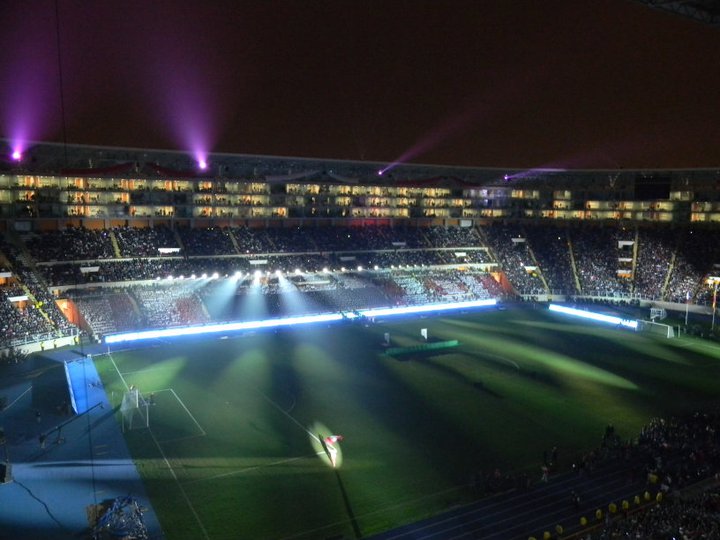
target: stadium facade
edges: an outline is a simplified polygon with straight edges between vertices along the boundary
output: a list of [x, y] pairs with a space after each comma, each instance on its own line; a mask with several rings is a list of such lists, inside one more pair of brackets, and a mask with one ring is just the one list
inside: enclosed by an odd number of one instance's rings
[[361, 162], [283, 157], [220, 154], [211, 156], [204, 170], [187, 154], [169, 151], [60, 145], [44, 143], [31, 146], [17, 161], [9, 157], [0, 170], [0, 227], [49, 228], [81, 224], [86, 227], [139, 226], [177, 222], [199, 226], [222, 225], [256, 221], [268, 225], [292, 226], [308, 220], [381, 221], [391, 224], [402, 221], [418, 224], [458, 225], [460, 220], [525, 219], [662, 222], [667, 223], [703, 223], [720, 221], [720, 171], [715, 169], [677, 170], [570, 170], [548, 169], [523, 170]]

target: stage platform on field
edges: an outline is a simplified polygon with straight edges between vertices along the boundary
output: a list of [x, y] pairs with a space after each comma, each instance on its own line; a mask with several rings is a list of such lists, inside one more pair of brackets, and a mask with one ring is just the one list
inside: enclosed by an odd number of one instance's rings
[[[0, 412], [0, 425], [4, 430], [12, 480], [0, 485], [0, 539], [27, 540], [40, 538], [73, 539], [89, 537], [89, 525], [86, 512], [89, 506], [109, 502], [117, 497], [131, 495], [146, 509], [143, 515], [150, 539], [164, 539], [158, 519], [153, 510], [94, 366], [92, 359], [74, 349], [46, 351], [32, 356], [24, 364], [8, 367], [0, 383], [0, 394], [8, 399], [6, 409]], [[71, 375], [73, 390], [83, 415], [70, 415], [64, 403], [68, 398], [66, 367]], [[4, 461], [3, 449], [0, 445], [0, 458]]]
[[414, 346], [404, 347], [388, 347], [385, 352], [390, 356], [399, 356], [411, 354], [424, 353], [454, 348], [459, 346], [459, 340], [450, 340], [446, 341], [442, 341], [430, 342]]

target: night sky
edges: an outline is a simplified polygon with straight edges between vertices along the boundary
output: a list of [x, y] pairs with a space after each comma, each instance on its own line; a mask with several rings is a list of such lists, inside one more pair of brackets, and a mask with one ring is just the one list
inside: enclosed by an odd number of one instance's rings
[[61, 142], [63, 138], [59, 84], [62, 77], [67, 142], [71, 143], [381, 161], [407, 160], [422, 163], [523, 168], [720, 167], [720, 30], [628, 0], [530, 0], [414, 1], [398, 0], [314, 1], [58, 0], [61, 72], [59, 68], [55, 1], [45, 0], [0, 1], [0, 137]]

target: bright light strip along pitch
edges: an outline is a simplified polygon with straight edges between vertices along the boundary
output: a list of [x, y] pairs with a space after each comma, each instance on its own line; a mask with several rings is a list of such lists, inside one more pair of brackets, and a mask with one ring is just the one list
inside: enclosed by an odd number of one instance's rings
[[451, 303], [446, 303], [422, 305], [412, 306], [400, 308], [384, 308], [363, 310], [359, 313], [367, 318], [378, 317], [384, 317], [411, 314], [427, 313], [448, 310], [454, 310], [479, 307], [484, 307], [496, 305], [496, 299], [488, 299], [486, 300], [481, 300]]
[[638, 322], [635, 320], [622, 319], [622, 318], [613, 316], [576, 309], [550, 303], [549, 310], [573, 316], [604, 323], [622, 326], [636, 330], [638, 326]]
[[360, 316], [369, 318], [395, 316], [407, 314], [413, 314], [491, 306], [496, 305], [496, 299], [451, 303], [433, 304], [400, 308], [387, 308], [363, 310], [356, 312], [337, 313], [272, 319], [258, 321], [223, 323], [200, 326], [180, 327], [114, 334], [105, 337], [105, 343], [109, 344], [151, 339], [210, 334], [227, 332], [284, 327], [317, 323], [336, 322], [345, 319], [352, 319]]

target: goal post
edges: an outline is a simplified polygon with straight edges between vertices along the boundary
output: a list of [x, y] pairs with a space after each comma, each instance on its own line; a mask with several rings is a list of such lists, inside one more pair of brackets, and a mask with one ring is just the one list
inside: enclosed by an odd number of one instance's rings
[[638, 320], [638, 331], [665, 337], [666, 338], [677, 338], [675, 330], [671, 325], [660, 323], [654, 321]]
[[137, 388], [132, 388], [124, 393], [120, 409], [122, 420], [122, 424], [123, 432], [134, 429], [141, 428], [145, 428], [149, 427], [148, 403], [142, 396]]

